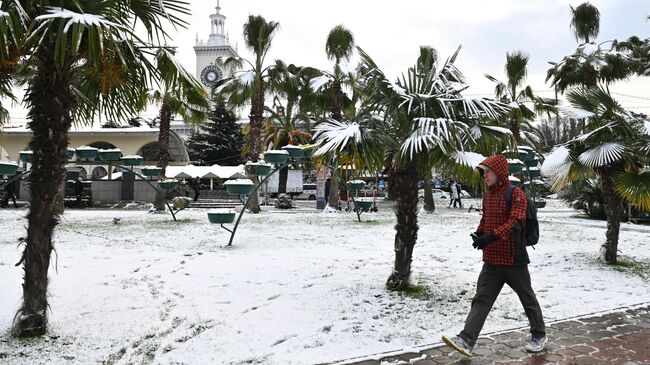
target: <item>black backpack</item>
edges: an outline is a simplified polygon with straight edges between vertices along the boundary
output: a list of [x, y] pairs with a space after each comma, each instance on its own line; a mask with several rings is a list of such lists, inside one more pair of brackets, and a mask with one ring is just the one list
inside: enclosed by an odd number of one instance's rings
[[[523, 242], [528, 246], [533, 246], [537, 244], [539, 240], [539, 226], [537, 216], [537, 208], [533, 200], [524, 192], [527, 200], [527, 205], [526, 218], [524, 230], [522, 234]], [[511, 206], [512, 197], [512, 193], [515, 188], [514, 186], [510, 186], [505, 193], [505, 197], [507, 206], [508, 216], [510, 212]]]

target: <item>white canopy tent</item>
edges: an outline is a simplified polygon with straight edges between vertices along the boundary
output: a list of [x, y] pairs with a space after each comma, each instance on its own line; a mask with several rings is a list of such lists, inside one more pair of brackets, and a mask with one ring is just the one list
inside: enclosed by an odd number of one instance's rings
[[198, 177], [202, 179], [210, 179], [210, 187], [213, 189], [214, 179], [222, 179], [222, 180], [243, 178], [246, 176], [244, 168], [244, 165], [232, 166], [221, 166], [216, 164], [211, 166], [196, 166], [192, 165], [180, 166], [168, 166], [166, 169], [166, 178], [188, 179]]
[[[167, 166], [166, 171], [166, 178], [183, 179], [191, 179], [197, 177], [204, 179], [210, 179], [210, 187], [213, 188], [214, 184], [214, 179], [220, 179], [224, 180], [245, 178], [246, 176], [244, 168], [244, 165], [232, 166], [221, 166], [216, 164], [211, 166], [196, 166], [192, 165], [178, 166]], [[112, 176], [112, 180], [121, 180], [121, 172], [114, 172]], [[107, 180], [109, 176], [105, 176], [101, 180]], [[140, 169], [146, 166], [140, 166], [135, 169]]]

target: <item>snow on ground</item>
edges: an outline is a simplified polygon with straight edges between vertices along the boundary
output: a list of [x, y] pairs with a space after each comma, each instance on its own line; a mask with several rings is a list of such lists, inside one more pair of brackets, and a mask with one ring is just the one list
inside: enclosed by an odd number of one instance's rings
[[[472, 249], [469, 234], [475, 229], [480, 217], [476, 212], [448, 208], [442, 200], [437, 214], [419, 214], [420, 229], [413, 262], [413, 279], [423, 290], [410, 294], [388, 292], [383, 285], [393, 265], [394, 217], [389, 203], [382, 204], [378, 213], [364, 213], [360, 224], [353, 213], [321, 213], [301, 202], [302, 208], [283, 212], [268, 207], [259, 215], [245, 214], [231, 248], [225, 248], [230, 233], [207, 221], [206, 210], [190, 209], [179, 213], [177, 223], [168, 215], [158, 215], [139, 210], [67, 210], [55, 234], [56, 259], [50, 270], [50, 327], [48, 335], [40, 339], [17, 340], [9, 335], [12, 319], [21, 299], [22, 269], [14, 266], [22, 252], [17, 240], [25, 234], [25, 210], [0, 210], [0, 318], [0, 357], [2, 364], [150, 364], [315, 364], [438, 342], [442, 333], [455, 333], [462, 328], [482, 263], [479, 251]], [[650, 301], [647, 271], [618, 271], [597, 261], [605, 232], [605, 222], [587, 220], [558, 201], [549, 201], [549, 206], [539, 211], [542, 236], [536, 250], [530, 250], [532, 279], [547, 322], [555, 320]], [[527, 325], [526, 318], [514, 292], [505, 287], [487, 321], [484, 333]], [[623, 224], [620, 239], [621, 254], [650, 263], [649, 226]]]

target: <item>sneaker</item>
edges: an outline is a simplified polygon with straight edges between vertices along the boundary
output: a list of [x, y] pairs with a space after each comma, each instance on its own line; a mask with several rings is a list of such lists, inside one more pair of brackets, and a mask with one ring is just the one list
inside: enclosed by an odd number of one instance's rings
[[528, 343], [525, 348], [527, 352], [534, 353], [535, 353], [543, 351], [547, 341], [547, 337], [538, 338], [532, 337]]
[[450, 337], [443, 335], [442, 338], [443, 342], [450, 347], [455, 350], [466, 356], [470, 357], [473, 349], [473, 346], [471, 346], [462, 338], [458, 336]]

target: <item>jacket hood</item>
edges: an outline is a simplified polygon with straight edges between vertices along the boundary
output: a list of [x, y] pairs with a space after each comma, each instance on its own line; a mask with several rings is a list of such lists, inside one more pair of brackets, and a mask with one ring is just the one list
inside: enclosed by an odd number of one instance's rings
[[489, 157], [479, 164], [477, 168], [481, 170], [483, 165], [494, 171], [498, 178], [497, 186], [505, 186], [510, 185], [508, 170], [508, 162], [506, 158], [502, 155], [495, 155]]

